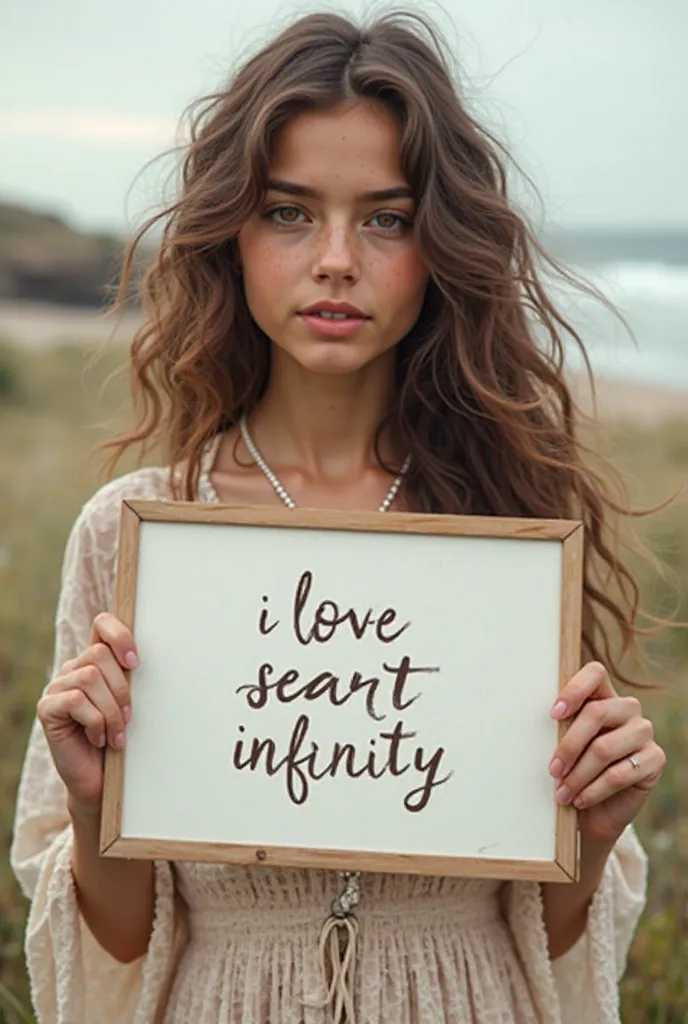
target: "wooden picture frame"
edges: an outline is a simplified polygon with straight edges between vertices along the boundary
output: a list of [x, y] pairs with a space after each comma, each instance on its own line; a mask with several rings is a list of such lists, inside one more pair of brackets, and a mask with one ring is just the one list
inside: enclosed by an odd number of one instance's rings
[[[300, 828], [296, 828], [292, 842], [273, 842], [270, 837], [271, 821], [281, 820], [283, 807], [275, 803], [275, 814], [256, 809], [257, 800], [248, 793], [247, 799], [232, 806], [233, 821], [240, 820], [243, 805], [254, 813], [265, 813], [265, 832], [234, 843], [229, 826], [221, 839], [196, 836], [189, 838], [180, 824], [175, 836], [168, 824], [153, 826], [158, 804], [165, 802], [176, 754], [169, 754], [171, 746], [184, 747], [198, 744], [198, 754], [186, 752], [188, 767], [175, 776], [177, 791], [185, 791], [192, 767], [198, 768], [206, 753], [202, 733], [217, 726], [218, 708], [224, 709], [225, 690], [215, 684], [217, 692], [210, 703], [215, 709], [204, 725], [200, 718], [205, 697], [194, 694], [194, 718], [187, 723], [188, 731], [197, 733], [191, 742], [179, 723], [180, 718], [184, 719], [185, 691], [181, 682], [175, 691], [181, 694], [175, 715], [166, 712], [165, 724], [157, 725], [161, 704], [166, 706], [174, 688], [168, 684], [176, 669], [169, 661], [165, 681], [149, 684], [144, 670], [147, 663], [155, 666], [156, 656], [168, 642], [161, 622], [152, 628], [158, 608], [174, 596], [178, 627], [169, 638], [170, 645], [177, 641], [186, 628], [184, 605], [191, 616], [196, 615], [198, 602], [207, 601], [211, 614], [223, 596], [215, 582], [214, 597], [187, 593], [193, 579], [230, 576], [234, 586], [250, 587], [254, 573], [249, 566], [236, 566], [236, 576], [230, 573], [236, 562], [237, 545], [251, 541], [255, 566], [263, 560], [279, 574], [282, 561], [288, 562], [298, 547], [315, 552], [310, 558], [324, 565], [328, 557], [341, 559], [333, 576], [343, 579], [350, 564], [400, 565], [399, 552], [414, 553], [415, 565], [420, 567], [406, 592], [411, 600], [425, 585], [429, 597], [454, 585], [455, 575], [446, 576], [444, 568], [454, 557], [461, 558], [462, 542], [466, 551], [471, 553], [473, 578], [481, 580], [480, 559], [489, 557], [492, 576], [500, 585], [492, 591], [496, 603], [502, 598], [503, 585], [517, 596], [521, 591], [518, 576], [535, 581], [530, 593], [523, 592], [523, 603], [540, 601], [540, 615], [548, 624], [548, 638], [541, 641], [550, 645], [542, 661], [543, 666], [551, 664], [555, 649], [557, 670], [549, 693], [541, 682], [541, 693], [529, 693], [529, 698], [539, 717], [542, 704], [542, 721], [538, 720], [538, 742], [543, 749], [543, 737], [552, 737], [550, 757], [557, 739], [567, 727], [550, 719], [549, 710], [559, 691], [580, 666], [583, 553], [583, 525], [577, 521], [426, 515], [403, 513], [374, 513], [236, 507], [167, 501], [126, 500], [122, 503], [115, 593], [113, 612], [134, 631], [141, 655], [141, 666], [132, 675], [133, 720], [129, 727], [127, 747], [122, 752], [107, 748], [101, 832], [101, 855], [115, 857], [205, 861], [241, 865], [271, 865], [333, 869], [353, 869], [414, 874], [461, 875], [475, 877], [570, 882], [579, 878], [579, 849], [576, 811], [571, 807], [556, 806], [554, 799], [554, 781], [547, 777], [547, 762], [537, 765], [537, 799], [522, 791], [514, 794], [513, 804], [505, 797], [485, 802], [494, 819], [491, 825], [494, 831], [503, 827], [505, 833], [497, 836], [497, 842], [450, 852], [440, 834], [443, 820], [451, 819], [451, 814], [438, 815], [432, 830], [424, 832], [415, 825], [420, 815], [401, 818], [397, 838], [388, 848], [365, 848], [359, 843], [346, 848], [343, 842], [321, 848], [318, 842], [299, 843]], [[510, 849], [511, 838], [517, 830], [523, 838], [517, 841], [528, 847], [530, 803], [538, 805], [537, 827], [530, 830], [549, 837], [548, 827], [542, 824], [550, 813], [554, 832], [551, 837], [538, 840], [537, 855], [493, 856], [489, 847]], [[331, 815], [348, 815], [360, 832], [355, 802], [363, 791], [354, 792], [359, 780], [350, 784], [351, 800], [347, 806], [349, 779], [337, 783], [337, 799]], [[507, 607], [520, 618], [522, 631], [525, 627], [532, 650], [539, 643], [537, 623], [531, 624], [519, 602], [512, 597]], [[507, 773], [525, 771], [523, 759], [531, 756], [531, 750], [514, 747], [499, 770]], [[204, 783], [181, 800], [179, 806], [194, 806], [194, 814], [200, 813], [197, 805], [208, 799]], [[146, 799], [148, 810], [136, 811], [144, 820], [127, 829], [126, 800], [133, 806]], [[419, 580], [430, 553], [437, 554], [442, 537], [442, 556], [429, 580]], [[507, 793], [503, 780], [484, 774], [485, 792]], [[444, 715], [436, 711], [425, 720], [427, 729], [448, 728]], [[419, 837], [402, 850], [405, 823], [411, 819]], [[156, 544], [162, 553], [155, 564], [142, 561], [148, 546], [152, 552]], [[144, 590], [148, 595], [147, 625], [139, 621], [139, 601], [144, 601]], [[156, 787], [143, 797], [147, 778], [163, 770]], [[235, 608], [234, 617], [243, 652], [247, 629], [241, 625]], [[512, 694], [510, 716], [523, 706], [524, 698]], [[460, 807], [460, 799], [468, 799], [465, 788], [460, 790], [459, 804], [443, 796], [447, 808]], [[381, 586], [378, 576], [383, 574], [381, 569], [360, 586]], [[499, 693], [510, 694], [508, 680], [501, 680], [495, 691], [495, 700]], [[512, 636], [505, 649], [519, 652], [518, 637]], [[194, 566], [205, 558], [204, 577], [197, 577]], [[495, 647], [500, 643], [499, 623], [491, 622], [488, 627], [495, 630]], [[515, 568], [502, 570], [502, 565], [508, 552]], [[205, 823], [217, 826], [209, 803]], [[250, 764], [250, 779], [257, 778], [257, 759]], [[379, 812], [370, 823], [371, 830], [380, 829]], [[170, 741], [164, 744], [157, 733], [168, 729]], [[505, 743], [509, 742], [508, 722], [501, 723]], [[489, 594], [475, 599], [489, 609]], [[465, 607], [472, 616], [472, 598], [469, 594]], [[487, 709], [493, 701], [480, 690]], [[539, 592], [544, 588], [553, 598], [547, 601]], [[134, 775], [128, 779], [127, 772], [131, 757]], [[138, 628], [143, 628], [150, 635], [139, 638]], [[207, 673], [208, 679], [215, 678], [215, 665]], [[535, 778], [533, 764], [525, 778]], [[550, 605], [556, 597], [559, 605], [550, 612]], [[218, 784], [233, 791], [218, 775]], [[426, 616], [427, 622], [438, 622], [437, 617]], [[146, 753], [148, 746], [155, 747], [157, 753]], [[179, 556], [181, 560], [175, 567], [169, 564]], [[478, 632], [474, 625], [468, 641]], [[469, 772], [461, 772], [463, 785]], [[530, 714], [522, 721], [529, 723], [534, 715]], [[470, 732], [467, 728], [464, 735], [470, 743]], [[268, 793], [281, 791], [277, 784]], [[161, 523], [174, 529], [160, 530]], [[320, 820], [328, 813], [320, 808]], [[479, 650], [473, 664], [480, 663]], [[294, 714], [287, 703], [285, 713]], [[224, 557], [224, 570], [217, 569]], [[252, 618], [261, 609], [253, 607]], [[529, 570], [531, 562], [540, 568]], [[187, 545], [186, 563], [182, 555]], [[168, 758], [164, 770], [160, 762]], [[307, 821], [300, 810], [300, 821]], [[386, 767], [392, 765], [390, 753]], [[262, 553], [272, 550], [270, 558]], [[158, 635], [157, 646], [152, 634]], [[273, 714], [281, 713], [278, 707]]]

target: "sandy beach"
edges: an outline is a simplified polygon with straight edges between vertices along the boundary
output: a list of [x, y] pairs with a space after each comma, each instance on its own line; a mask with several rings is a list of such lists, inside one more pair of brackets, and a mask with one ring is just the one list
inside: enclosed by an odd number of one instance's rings
[[113, 315], [105, 316], [96, 309], [81, 308], [29, 302], [0, 301], [0, 338], [34, 348], [67, 342], [102, 343], [108, 341], [116, 327], [114, 341], [125, 341], [133, 335], [141, 320], [139, 313], [131, 312], [118, 319]]
[[[656, 424], [676, 419], [688, 420], [688, 391], [654, 386], [648, 386], [633, 382], [597, 377], [595, 382], [597, 413], [600, 420], [626, 420], [648, 424]], [[570, 384], [577, 406], [587, 415], [591, 415], [593, 411], [592, 397], [587, 378], [571, 375]]]
[[[106, 343], [114, 333], [113, 342], [125, 342], [130, 338], [140, 322], [140, 316], [132, 311], [118, 321], [112, 317], [105, 317], [96, 310], [63, 307], [34, 303], [0, 302], [0, 337], [15, 343], [38, 348], [63, 342]], [[649, 423], [657, 423], [672, 419], [688, 419], [688, 391], [598, 377], [596, 381], [598, 416], [602, 419], [625, 419]], [[570, 381], [575, 400], [584, 413], [588, 415], [592, 412], [592, 401], [587, 379], [572, 374]]]

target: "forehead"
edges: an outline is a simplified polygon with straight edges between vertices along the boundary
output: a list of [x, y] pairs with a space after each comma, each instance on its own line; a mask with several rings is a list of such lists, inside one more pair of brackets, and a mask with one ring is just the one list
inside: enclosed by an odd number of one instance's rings
[[400, 165], [400, 132], [397, 122], [386, 107], [373, 101], [359, 101], [340, 105], [329, 110], [311, 111], [296, 116], [283, 127], [277, 137], [270, 162], [270, 176], [293, 181], [326, 192], [345, 192], [354, 194], [400, 185], [408, 185]]

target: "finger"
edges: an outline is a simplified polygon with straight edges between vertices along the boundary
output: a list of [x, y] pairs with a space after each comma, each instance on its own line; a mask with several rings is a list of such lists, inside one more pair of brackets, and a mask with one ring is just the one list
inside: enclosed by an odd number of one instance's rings
[[74, 670], [91, 664], [96, 666], [100, 671], [122, 712], [125, 724], [130, 720], [131, 714], [130, 688], [128, 679], [116, 658], [111, 648], [106, 644], [102, 642], [93, 645], [85, 650], [74, 663]]
[[552, 717], [562, 720], [570, 717], [580, 710], [584, 703], [592, 697], [607, 698], [617, 696], [606, 669], [600, 662], [590, 662], [583, 667], [562, 689], [552, 709]]
[[110, 745], [116, 749], [121, 749], [125, 743], [125, 724], [122, 712], [100, 671], [97, 666], [90, 664], [78, 668], [68, 675], [60, 677], [50, 684], [49, 691], [51, 695], [78, 690], [83, 693], [101, 715], [101, 729], [103, 725]]
[[95, 707], [82, 690], [77, 689], [54, 692], [41, 698], [37, 708], [38, 716], [48, 737], [52, 734], [55, 726], [74, 723], [82, 727], [87, 738], [93, 745], [102, 748], [106, 741], [105, 721], [101, 712]]
[[92, 644], [103, 642], [111, 648], [117, 660], [122, 667], [128, 670], [138, 667], [139, 662], [138, 653], [132, 633], [122, 622], [110, 613], [104, 612], [96, 616], [93, 622], [91, 640]]
[[621, 727], [609, 732], [598, 735], [587, 748], [570, 773], [564, 777], [555, 794], [557, 802], [564, 805], [570, 803], [587, 787], [611, 766], [651, 743], [653, 734], [651, 725], [645, 718], [631, 720]]
[[574, 802], [575, 808], [582, 809], [596, 806], [625, 790], [633, 788], [648, 791], [654, 787], [662, 775], [666, 762], [664, 751], [656, 743], [652, 743], [632, 755], [637, 765], [637, 768], [628, 755], [612, 765], [581, 792]]
[[634, 717], [641, 718], [641, 708], [639, 702], [634, 698], [613, 697], [605, 700], [591, 700], [582, 709], [559, 742], [549, 766], [550, 774], [556, 778], [561, 778], [569, 772], [591, 742], [600, 734], [619, 727]]

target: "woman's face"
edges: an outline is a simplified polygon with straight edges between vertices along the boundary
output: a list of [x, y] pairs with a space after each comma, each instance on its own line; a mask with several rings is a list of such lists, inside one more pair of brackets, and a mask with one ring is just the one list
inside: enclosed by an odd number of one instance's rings
[[356, 102], [325, 111], [314, 111], [296, 117], [283, 128], [278, 138], [270, 168], [270, 184], [263, 204], [242, 228], [238, 240], [246, 297], [253, 318], [277, 347], [308, 371], [339, 375], [356, 372], [391, 352], [419, 318], [429, 274], [420, 257], [413, 235], [414, 199], [399, 164], [399, 130], [390, 112], [373, 102]]

